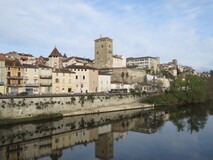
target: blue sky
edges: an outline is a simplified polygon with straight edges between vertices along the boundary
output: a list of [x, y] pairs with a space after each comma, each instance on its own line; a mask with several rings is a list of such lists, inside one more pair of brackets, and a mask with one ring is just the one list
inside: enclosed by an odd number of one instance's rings
[[11, 51], [15, 51], [25, 53], [30, 53], [36, 56], [48, 56], [51, 52], [55, 45], [61, 53], [65, 53], [69, 56], [78, 56], [94, 59], [94, 40], [100, 37], [100, 35], [112, 38], [114, 46], [114, 54], [123, 54], [127, 57], [150, 56], [160, 56], [162, 64], [176, 58], [180, 64], [191, 66], [197, 70], [208, 70], [213, 69], [213, 0], [117, 0], [59, 0], [0, 0], [0, 7], [1, 14], [0, 19], [0, 52], [5, 53]]

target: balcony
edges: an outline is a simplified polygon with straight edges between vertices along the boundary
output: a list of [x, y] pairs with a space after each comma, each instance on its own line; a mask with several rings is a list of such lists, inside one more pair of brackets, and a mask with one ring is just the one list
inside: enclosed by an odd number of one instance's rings
[[50, 75], [40, 75], [40, 79], [52, 79], [52, 76]]
[[22, 80], [23, 78], [23, 76], [7, 76], [7, 79], [15, 79], [20, 80], [18, 79]]
[[12, 87], [23, 87], [23, 84], [11, 83], [13, 84], [9, 83], [11, 84], [7, 83], [7, 86]]
[[40, 83], [40, 86], [43, 87], [47, 87], [52, 86], [52, 83]]

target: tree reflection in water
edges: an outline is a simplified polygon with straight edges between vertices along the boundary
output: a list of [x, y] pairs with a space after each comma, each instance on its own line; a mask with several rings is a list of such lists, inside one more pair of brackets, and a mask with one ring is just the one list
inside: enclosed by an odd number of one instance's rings
[[91, 147], [91, 143], [95, 142], [95, 157], [101, 159], [110, 159], [114, 157], [114, 142], [116, 142], [120, 139], [123, 139], [128, 132], [133, 132], [141, 134], [152, 134], [158, 132], [164, 125], [167, 121], [171, 121], [176, 127], [178, 132], [189, 132], [190, 134], [198, 132], [204, 128], [208, 119], [208, 115], [213, 113], [212, 103], [200, 104], [177, 107], [159, 107], [153, 110], [135, 110], [88, 115], [69, 117], [56, 121], [45, 122], [36, 124], [28, 124], [13, 126], [9, 126], [5, 128], [0, 128], [0, 160], [21, 159], [36, 159], [44, 157], [49, 157], [53, 160], [63, 157], [63, 150], [69, 148], [73, 149], [72, 152], [76, 151], [76, 147], [80, 145], [84, 146], [86, 148]]

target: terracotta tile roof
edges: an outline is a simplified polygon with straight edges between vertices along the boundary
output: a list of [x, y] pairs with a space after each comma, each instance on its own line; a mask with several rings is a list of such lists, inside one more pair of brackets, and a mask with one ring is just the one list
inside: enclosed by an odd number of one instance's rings
[[0, 61], [5, 61], [6, 59], [4, 55], [2, 54], [0, 54]]
[[15, 60], [6, 60], [5, 62], [5, 66], [10, 67], [19, 67], [20, 68], [24, 66], [19, 62], [21, 61]]
[[59, 53], [58, 49], [55, 47], [49, 56], [50, 57], [62, 57], [61, 53]]

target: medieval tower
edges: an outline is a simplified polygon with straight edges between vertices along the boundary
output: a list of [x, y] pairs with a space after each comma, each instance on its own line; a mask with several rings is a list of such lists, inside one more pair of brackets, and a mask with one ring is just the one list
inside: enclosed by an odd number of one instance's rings
[[98, 69], [105, 68], [112, 68], [113, 62], [113, 40], [108, 37], [100, 37], [100, 38], [95, 40], [95, 65]]

